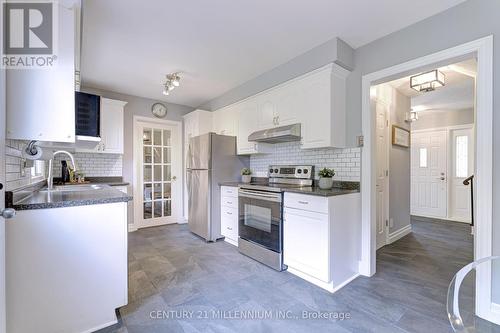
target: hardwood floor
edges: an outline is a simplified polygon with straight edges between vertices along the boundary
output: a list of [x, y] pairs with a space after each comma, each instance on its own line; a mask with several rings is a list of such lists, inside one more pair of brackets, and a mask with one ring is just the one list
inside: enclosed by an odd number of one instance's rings
[[[466, 225], [448, 222], [427, 221], [412, 219], [413, 233], [379, 250], [377, 254], [377, 272], [372, 278], [360, 277], [336, 293], [331, 294], [286, 272], [277, 272], [238, 253], [236, 248], [224, 242], [206, 243], [189, 232], [186, 225], [174, 225], [145, 229], [129, 234], [129, 304], [120, 310], [120, 323], [99, 332], [156, 332], [384, 332], [451, 332], [446, 313], [445, 303], [448, 284], [456, 271], [472, 260], [472, 238]], [[466, 281], [462, 310], [470, 321], [474, 297], [472, 279]], [[498, 329], [480, 320], [481, 332], [500, 332]], [[233, 318], [238, 314], [247, 314], [252, 310], [256, 319]], [[303, 314], [311, 315], [321, 313], [329, 318], [304, 319]], [[280, 313], [290, 315], [288, 319], [277, 318]], [[269, 312], [270, 318], [257, 317]], [[339, 319], [344, 315], [350, 318]], [[233, 317], [224, 319], [223, 315]]]

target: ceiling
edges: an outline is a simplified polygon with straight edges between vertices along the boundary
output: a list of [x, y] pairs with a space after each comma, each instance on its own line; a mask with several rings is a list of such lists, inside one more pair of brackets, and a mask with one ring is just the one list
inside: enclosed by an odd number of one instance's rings
[[474, 83], [477, 70], [477, 63], [475, 59], [471, 59], [465, 61], [438, 68], [442, 72], [445, 74], [445, 86], [438, 88], [434, 91], [425, 93], [419, 93], [410, 87], [410, 76], [389, 82], [387, 83], [406, 96], [411, 98], [411, 106], [416, 111], [436, 111], [468, 109], [474, 107]]
[[[339, 37], [355, 48], [463, 2], [465, 0], [421, 0], [417, 1], [383, 0], [372, 1], [360, 0], [313, 0], [309, 1], [269, 0], [238, 1], [230, 0], [149, 0], [145, 1], [129, 0], [83, 0], [82, 82], [84, 86], [113, 91], [196, 107], [253, 78], [335, 37]], [[181, 85], [169, 96], [162, 95], [162, 86], [165, 74], [176, 71], [183, 72]]]

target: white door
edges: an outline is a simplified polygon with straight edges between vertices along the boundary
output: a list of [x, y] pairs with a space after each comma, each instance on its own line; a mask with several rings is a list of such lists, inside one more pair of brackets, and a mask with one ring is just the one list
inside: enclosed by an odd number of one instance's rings
[[446, 130], [439, 130], [435, 131], [412, 133], [411, 140], [411, 214], [413, 215], [443, 218], [447, 218], [447, 134]]
[[182, 218], [182, 185], [180, 177], [182, 170], [182, 161], [180, 125], [166, 125], [157, 123], [137, 122], [138, 128], [136, 132], [141, 135], [135, 139], [140, 141], [140, 152], [136, 153], [137, 159], [137, 196], [134, 201], [135, 207], [135, 222], [139, 228], [180, 222]]
[[451, 144], [451, 158], [450, 183], [450, 212], [449, 217], [454, 220], [471, 223], [471, 206], [470, 187], [463, 184], [464, 179], [472, 175], [474, 168], [474, 147], [472, 129], [466, 129], [452, 130], [450, 134]]
[[[6, 105], [6, 93], [5, 70], [0, 68], [0, 124], [2, 124], [0, 127], [0, 212], [2, 212], [5, 207], [5, 134], [6, 130], [5, 126], [6, 122], [6, 115], [5, 111]], [[5, 277], [5, 220], [0, 213], [0, 333], [6, 333], [6, 310]], [[2, 11], [0, 8], [0, 16], [2, 15]]]
[[377, 215], [376, 222], [377, 244], [377, 249], [385, 245], [387, 240], [388, 201], [388, 147], [388, 119], [389, 109], [388, 105], [378, 99], [374, 104], [376, 115], [376, 144], [377, 148], [376, 155], [377, 160], [376, 189], [376, 207]]

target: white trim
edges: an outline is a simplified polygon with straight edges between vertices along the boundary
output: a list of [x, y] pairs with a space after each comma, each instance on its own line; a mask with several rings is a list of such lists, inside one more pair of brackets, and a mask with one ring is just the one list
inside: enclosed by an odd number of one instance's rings
[[412, 231], [412, 229], [411, 224], [394, 231], [396, 232], [389, 233], [388, 237], [387, 244], [390, 244], [398, 240], [411, 233]]
[[450, 217], [441, 217], [429, 215], [415, 214], [412, 213], [411, 216], [426, 218], [432, 219], [436, 219], [448, 221], [453, 222], [468, 224], [470, 225], [472, 221], [468, 221], [461, 218], [457, 218], [452, 216]]
[[342, 288], [357, 278], [360, 274], [356, 273], [341, 283], [335, 286], [334, 287], [333, 282], [325, 282], [309, 275], [291, 267], [288, 267], [287, 270], [288, 272], [301, 278], [321, 288], [326, 290], [331, 293], [334, 293]]
[[132, 224], [128, 224], [128, 232], [134, 232], [138, 230], [138, 229], [135, 223], [130, 223]]
[[[492, 199], [493, 161], [492, 157], [493, 147], [493, 36], [490, 35], [464, 44], [431, 54], [363, 76], [362, 81], [362, 128], [365, 146], [362, 150], [361, 186], [362, 208], [362, 221], [360, 274], [371, 277], [376, 272], [375, 229], [375, 173], [374, 162], [375, 142], [372, 138], [374, 134], [374, 123], [370, 105], [370, 86], [383, 80], [423, 67], [455, 58], [473, 54], [477, 55], [478, 65], [477, 69], [476, 112], [476, 132], [481, 133], [476, 139], [476, 207], [475, 211], [477, 223], [475, 229], [475, 259], [491, 256], [492, 252]], [[495, 315], [491, 310], [491, 265], [482, 265], [487, 267], [478, 270], [476, 277], [476, 314], [485, 319], [492, 321]]]
[[[172, 217], [172, 221], [162, 224], [157, 223], [153, 225], [146, 223], [137, 222], [142, 220], [141, 218], [136, 200], [142, 197], [142, 192], [137, 186], [139, 174], [137, 167], [138, 158], [142, 152], [142, 148], [138, 139], [140, 134], [138, 128], [140, 124], [150, 124], [153, 126], [173, 126], [177, 128], [176, 140], [178, 141], [178, 147], [172, 147], [172, 154], [180, 157], [179, 166], [180, 166], [179, 171], [181, 174], [183, 169], [182, 160], [183, 159], [182, 150], [183, 146], [182, 133], [183, 128], [182, 121], [173, 121], [141, 116], [133, 116], [133, 180], [132, 187], [134, 200], [133, 201], [133, 223], [128, 226], [129, 230], [137, 230], [141, 228], [176, 223], [183, 223], [183, 218], [177, 218]], [[183, 201], [183, 197], [182, 184], [179, 193], [181, 202]], [[183, 213], [183, 208], [181, 203], [180, 216], [182, 217]], [[182, 176], [177, 176], [177, 180], [178, 182], [182, 180]]]
[[500, 325], [500, 304], [492, 302], [491, 305], [491, 312], [495, 315], [493, 316], [492, 317], [492, 322], [498, 325]]
[[111, 321], [107, 323], [99, 325], [93, 328], [86, 330], [80, 333], [90, 333], [95, 332], [101, 329], [114, 325], [118, 323], [118, 319]]

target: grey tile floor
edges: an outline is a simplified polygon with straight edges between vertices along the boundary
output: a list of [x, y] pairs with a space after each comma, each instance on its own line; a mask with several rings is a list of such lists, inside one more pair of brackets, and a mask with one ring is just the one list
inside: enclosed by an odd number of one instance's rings
[[[129, 234], [129, 304], [119, 310], [121, 319], [118, 324], [100, 331], [98, 333], [201, 332], [383, 332], [451, 332], [445, 309], [447, 286], [456, 271], [472, 260], [472, 238], [467, 227], [461, 224], [412, 218], [413, 233], [377, 252], [377, 272], [372, 278], [360, 277], [336, 293], [331, 294], [286, 272], [276, 272], [238, 253], [236, 248], [224, 242], [206, 243], [189, 232], [186, 225], [174, 225], [145, 229]], [[473, 296], [472, 279], [468, 279], [463, 298], [463, 310], [472, 310]], [[499, 332], [486, 323], [479, 321], [481, 332]], [[302, 318], [304, 312], [309, 315], [323, 313], [327, 318]], [[253, 319], [237, 318], [243, 315], [254, 315]], [[279, 314], [292, 317], [288, 319], [278, 318]], [[471, 321], [475, 319], [465, 312]]]

